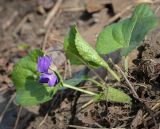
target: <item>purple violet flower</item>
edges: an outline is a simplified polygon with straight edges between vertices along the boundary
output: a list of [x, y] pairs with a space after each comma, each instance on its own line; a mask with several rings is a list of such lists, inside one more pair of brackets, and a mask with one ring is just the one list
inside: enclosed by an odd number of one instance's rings
[[44, 57], [39, 57], [38, 60], [38, 71], [42, 73], [48, 73], [48, 70], [51, 64], [52, 59], [50, 58], [52, 57], [46, 56], [42, 56]]
[[49, 86], [52, 87], [58, 83], [58, 79], [55, 73], [54, 72], [52, 73], [48, 73], [48, 71], [52, 61], [52, 58], [49, 56], [42, 56], [44, 57], [39, 57], [38, 60], [38, 70], [41, 74], [39, 81], [41, 83], [48, 83]]
[[55, 73], [49, 74], [50, 73], [45, 74], [47, 73], [42, 73], [39, 80], [40, 83], [48, 83], [49, 86], [52, 87], [57, 84], [58, 80], [56, 74]]

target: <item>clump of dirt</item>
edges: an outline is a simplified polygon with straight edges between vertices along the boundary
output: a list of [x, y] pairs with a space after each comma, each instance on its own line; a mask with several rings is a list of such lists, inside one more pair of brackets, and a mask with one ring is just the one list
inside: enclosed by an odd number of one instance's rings
[[133, 62], [135, 62], [137, 66], [131, 70], [132, 79], [131, 79], [133, 83], [138, 94], [144, 101], [149, 111], [152, 118], [146, 118], [145, 121], [142, 126], [142, 122], [140, 125], [141, 125], [140, 127], [158, 128], [153, 125], [155, 125], [160, 122], [159, 113], [159, 108], [155, 106], [158, 105], [159, 105], [160, 95], [160, 55], [159, 47], [160, 49], [160, 29], [159, 27], [151, 33], [144, 42], [144, 44], [138, 48], [139, 53], [137, 57]]
[[160, 44], [160, 28], [158, 28], [150, 34], [144, 42], [144, 44], [140, 47], [139, 48], [140, 53], [139, 51], [138, 59], [135, 60], [136, 63], [136, 61], [138, 62], [138, 66], [136, 72], [138, 73], [137, 75], [139, 80], [141, 80], [147, 83], [152, 83], [158, 86], [160, 83], [160, 50], [159, 52]]

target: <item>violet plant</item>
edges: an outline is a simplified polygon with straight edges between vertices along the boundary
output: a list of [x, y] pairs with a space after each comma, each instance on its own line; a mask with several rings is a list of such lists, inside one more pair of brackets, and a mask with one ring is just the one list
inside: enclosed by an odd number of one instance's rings
[[[131, 97], [122, 91], [123, 90], [116, 89], [101, 82], [96, 81], [86, 77], [84, 73], [74, 77], [68, 80], [63, 80], [61, 76], [57, 70], [52, 67], [52, 58], [48, 55], [44, 55], [44, 52], [39, 49], [33, 51], [23, 58], [18, 61], [14, 67], [12, 74], [12, 78], [13, 82], [16, 87], [16, 102], [23, 106], [28, 106], [40, 104], [45, 102], [51, 100], [58, 90], [62, 90], [62, 88], [68, 88], [76, 90], [93, 96], [93, 99], [97, 101], [101, 100], [105, 100], [114, 102], [127, 103], [131, 103]], [[120, 49], [121, 55], [125, 57], [125, 61], [129, 53], [134, 49], [140, 45], [146, 34], [156, 26], [157, 22], [156, 16], [147, 4], [139, 4], [135, 9], [131, 18], [126, 19], [117, 23], [105, 27], [99, 35], [97, 39], [96, 50], [91, 47], [82, 37], [78, 31], [75, 25], [71, 26], [69, 34], [65, 37], [64, 44], [64, 49], [66, 56], [70, 61], [72, 65], [85, 65], [91, 69], [95, 69], [99, 67], [105, 68], [112, 76], [115, 80], [120, 81], [120, 76], [117, 72], [110, 68], [109, 64], [98, 54], [110, 54], [110, 53]], [[77, 86], [80, 82], [86, 80], [88, 80], [97, 85], [102, 87], [102, 92], [93, 92], [83, 89], [82, 89]]]

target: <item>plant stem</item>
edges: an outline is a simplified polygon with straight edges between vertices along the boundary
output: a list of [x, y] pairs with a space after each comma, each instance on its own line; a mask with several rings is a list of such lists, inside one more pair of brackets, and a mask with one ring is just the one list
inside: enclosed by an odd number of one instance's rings
[[[101, 59], [101, 66], [105, 68], [107, 70], [108, 70], [109, 73], [118, 81], [120, 81], [120, 79], [118, 75], [111, 69], [106, 61], [102, 58]], [[93, 70], [92, 70], [90, 66], [82, 59], [76, 55], [71, 53], [69, 54], [71, 54], [81, 61], [83, 63], [90, 69], [95, 73], [97, 73]], [[97, 77], [103, 82], [104, 82], [102, 78], [101, 80], [101, 78], [98, 74], [94, 74], [99, 76]]]
[[90, 91], [85, 90], [77, 87], [66, 84], [63, 84], [63, 86], [68, 88], [82, 92], [93, 96], [97, 95], [97, 94]]
[[107, 69], [110, 74], [118, 81], [120, 81], [120, 79], [118, 75], [112, 70], [106, 62], [105, 61], [105, 65], [102, 66]]
[[89, 78], [85, 80], [87, 80], [90, 81], [98, 86], [102, 87], [102, 88], [106, 87], [104, 85], [93, 79]]
[[128, 56], [125, 56], [124, 58], [124, 62], [125, 72], [126, 77], [128, 74]]

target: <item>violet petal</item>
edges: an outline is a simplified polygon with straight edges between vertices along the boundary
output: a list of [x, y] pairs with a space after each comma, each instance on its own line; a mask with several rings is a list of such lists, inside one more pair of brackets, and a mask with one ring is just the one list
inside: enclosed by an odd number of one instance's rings
[[44, 73], [42, 73], [40, 77], [40, 78], [39, 82], [42, 83], [48, 83], [49, 86], [52, 87], [57, 84], [58, 80], [56, 74], [54, 73], [50, 74], [46, 73], [48, 74]]
[[42, 73], [48, 73], [48, 70], [51, 64], [52, 59], [50, 58], [52, 57], [46, 56], [42, 56], [44, 57], [39, 57], [38, 60], [38, 71]]

